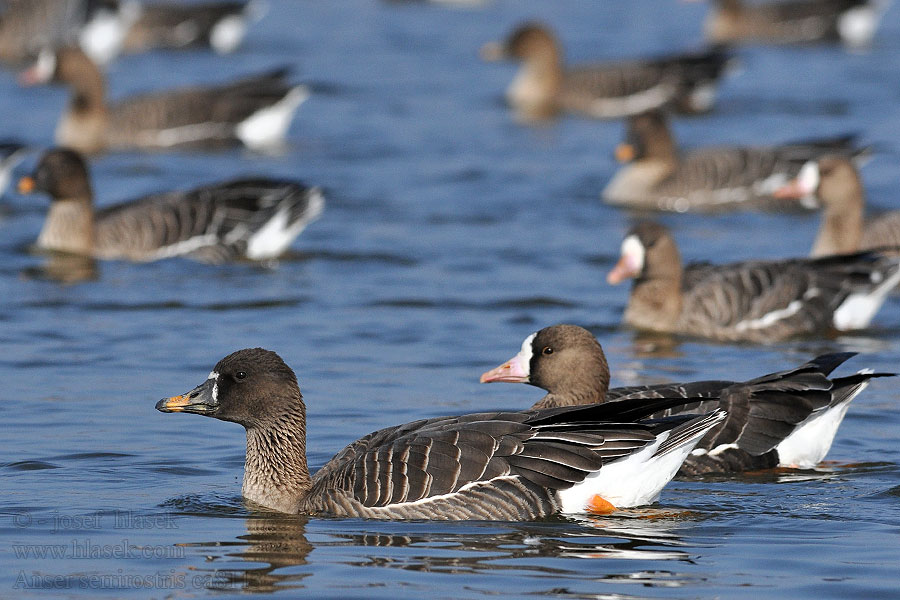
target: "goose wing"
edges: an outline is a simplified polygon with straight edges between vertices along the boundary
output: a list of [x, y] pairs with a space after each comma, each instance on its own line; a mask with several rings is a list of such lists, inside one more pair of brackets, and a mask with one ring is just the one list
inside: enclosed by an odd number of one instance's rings
[[[222, 262], [246, 255], [249, 245], [259, 242], [258, 235], [286, 231], [290, 236], [289, 243], [309, 220], [316, 217], [322, 209], [323, 202], [319, 189], [309, 188], [298, 182], [268, 179], [243, 179], [182, 192], [176, 192], [152, 196], [98, 211], [96, 221], [98, 254], [106, 258], [122, 258], [143, 261], [186, 254], [207, 262]], [[279, 228], [265, 226], [279, 220]]]
[[149, 146], [171, 146], [203, 142], [211, 139], [230, 140], [235, 138], [234, 127], [261, 109], [280, 102], [293, 88], [286, 80], [288, 69], [278, 69], [268, 72], [251, 76], [223, 85], [208, 87], [194, 87], [135, 96], [111, 105], [108, 135], [113, 146], [118, 138]]
[[864, 296], [881, 290], [885, 281], [896, 277], [898, 269], [897, 262], [876, 253], [867, 252], [816, 259], [799, 259], [784, 261], [756, 261], [713, 267], [704, 264], [699, 275], [687, 272], [684, 278], [685, 294], [680, 327], [681, 331], [692, 332], [719, 339], [768, 341], [828, 330], [835, 326], [835, 313], [851, 295]]
[[[446, 514], [428, 512], [431, 504], [437, 511], [465, 510], [467, 514], [479, 514], [471, 502], [483, 505], [486, 519], [493, 515], [533, 517], [556, 510], [555, 492], [575, 485], [610, 462], [633, 453], [656, 440], [659, 433], [693, 420], [696, 416], [671, 418], [676, 421], [638, 421], [652, 413], [685, 401], [671, 398], [647, 401], [643, 399], [580, 407], [568, 407], [535, 411], [482, 413], [425, 420], [378, 431], [349, 445], [317, 472], [309, 496], [312, 510], [333, 513], [447, 518]], [[453, 507], [453, 501], [466, 503], [464, 507]]]

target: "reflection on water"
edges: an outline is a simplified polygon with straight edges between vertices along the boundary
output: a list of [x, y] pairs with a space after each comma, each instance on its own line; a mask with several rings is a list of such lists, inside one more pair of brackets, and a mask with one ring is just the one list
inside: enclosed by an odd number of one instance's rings
[[58, 252], [47, 252], [45, 260], [42, 264], [28, 268], [23, 271], [23, 277], [31, 279], [45, 279], [65, 284], [71, 284], [96, 280], [100, 277], [95, 259], [88, 257]]
[[[685, 584], [696, 578], [667, 569], [620, 569], [608, 561], [692, 562], [692, 555], [677, 548], [684, 544], [678, 532], [693, 515], [661, 510], [647, 509], [623, 512], [620, 516], [567, 519], [559, 518], [537, 523], [469, 523], [432, 525], [426, 522], [391, 523], [336, 519], [312, 520], [304, 516], [258, 513], [246, 518], [246, 533], [229, 540], [177, 543], [204, 558], [198, 565], [192, 554], [184, 575], [212, 590], [262, 592], [304, 587], [304, 580], [314, 573], [309, 569], [297, 569], [307, 564], [310, 551], [349, 550], [336, 560], [347, 566], [449, 574], [473, 574], [502, 571], [535, 577], [562, 576], [580, 577], [595, 570], [563, 559], [599, 560], [603, 563], [601, 580], [633, 582], [648, 586], [672, 587]], [[204, 504], [196, 498], [184, 498], [169, 505], [191, 506], [190, 513]], [[310, 526], [314, 527], [315, 545], [308, 540]]]

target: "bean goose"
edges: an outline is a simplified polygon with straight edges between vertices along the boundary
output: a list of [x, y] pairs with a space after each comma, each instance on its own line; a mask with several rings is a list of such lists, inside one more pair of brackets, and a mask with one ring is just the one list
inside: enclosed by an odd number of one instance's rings
[[712, 105], [715, 85], [727, 64], [727, 56], [719, 51], [713, 51], [647, 60], [637, 60], [564, 68], [561, 49], [552, 33], [540, 24], [528, 23], [519, 27], [502, 43], [489, 43], [482, 48], [482, 56], [487, 60], [515, 59], [523, 62], [518, 74], [506, 93], [508, 103], [526, 118], [545, 118], [561, 111], [573, 112], [594, 118], [616, 118], [664, 106], [690, 113], [708, 111]]
[[871, 378], [885, 375], [866, 370], [850, 376], [829, 379], [830, 373], [855, 353], [839, 353], [824, 355], [796, 368], [741, 382], [715, 380], [609, 389], [610, 373], [601, 345], [589, 331], [574, 325], [554, 325], [527, 336], [518, 355], [481, 376], [482, 383], [499, 382], [527, 383], [548, 391], [531, 409], [584, 405], [626, 399], [680, 396], [705, 398], [697, 404], [667, 409], [660, 415], [681, 411], [704, 412], [718, 408], [727, 411], [726, 419], [707, 433], [679, 470], [680, 475], [751, 470], [776, 467], [812, 468], [824, 459], [850, 403], [868, 384]]
[[75, 152], [64, 148], [48, 151], [41, 159], [35, 173], [20, 180], [20, 192], [40, 191], [51, 196], [51, 206], [36, 245], [42, 249], [105, 259], [122, 259], [142, 262], [183, 255], [202, 261], [216, 263], [243, 257], [255, 260], [271, 259], [281, 255], [305, 226], [320, 214], [324, 206], [324, 199], [319, 188], [308, 188], [296, 182], [272, 179], [242, 179], [201, 187], [189, 191], [158, 194], [94, 211], [93, 194], [84, 160]]
[[56, 143], [84, 152], [96, 152], [108, 149], [140, 149], [222, 145], [241, 143], [253, 149], [261, 149], [277, 144], [283, 139], [295, 111], [308, 94], [305, 86], [293, 86], [284, 81], [288, 71], [282, 69], [247, 77], [221, 86], [187, 88], [138, 96], [106, 105], [103, 75], [80, 49], [64, 48], [55, 52], [43, 51], [36, 64], [21, 75], [22, 82], [32, 84], [54, 81], [64, 83], [72, 89], [71, 103], [56, 127]]
[[864, 189], [857, 169], [851, 162], [840, 156], [828, 156], [805, 164], [795, 179], [776, 191], [776, 195], [792, 198], [811, 198], [821, 203], [824, 209], [823, 219], [811, 252], [811, 257], [855, 252], [862, 250], [900, 246], [900, 211], [891, 211], [864, 222]]
[[728, 341], [772, 342], [800, 336], [866, 328], [890, 291], [900, 279], [900, 260], [873, 252], [808, 259], [793, 259], [777, 261], [753, 261], [720, 265], [703, 264], [683, 266], [674, 240], [666, 228], [656, 224], [644, 223], [633, 228], [623, 242], [619, 262], [606, 278], [614, 285], [628, 278], [635, 278], [623, 320], [634, 328]]
[[801, 203], [774, 200], [773, 193], [797, 174], [804, 163], [830, 152], [858, 155], [865, 152], [853, 148], [853, 136], [817, 139], [777, 146], [760, 147], [728, 146], [702, 148], [679, 152], [664, 114], [659, 111], [651, 111], [628, 118], [626, 140], [616, 148], [616, 158], [625, 164], [613, 177], [601, 194], [607, 203], [631, 208], [682, 212], [750, 207], [776, 209], [816, 208], [813, 200], [807, 198]]
[[246, 428], [247, 450], [242, 490], [244, 498], [280, 512], [391, 519], [534, 519], [557, 512], [574, 513], [653, 502], [700, 437], [724, 418], [724, 411], [649, 421], [644, 416], [685, 402], [684, 398], [615, 402], [598, 405], [534, 411], [484, 413], [425, 419], [376, 431], [348, 445], [311, 477], [307, 466], [305, 407], [294, 373], [276, 353], [258, 348], [238, 351], [220, 360], [204, 383], [185, 394], [160, 400], [155, 407], [162, 412], [191, 412], [241, 424]]
[[712, 43], [805, 43], [821, 41], [842, 41], [851, 46], [862, 46], [871, 42], [887, 3], [879, 0], [781, 0], [774, 2], [748, 3], [743, 0], [712, 0], [713, 5], [705, 23], [706, 38]]

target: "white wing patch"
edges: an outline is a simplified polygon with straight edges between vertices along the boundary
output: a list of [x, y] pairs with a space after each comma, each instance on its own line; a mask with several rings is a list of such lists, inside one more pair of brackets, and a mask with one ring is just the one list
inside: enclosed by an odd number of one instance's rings
[[284, 138], [294, 113], [301, 103], [309, 97], [308, 87], [300, 85], [293, 88], [278, 102], [270, 106], [260, 109], [238, 124], [235, 130], [237, 136], [249, 149], [263, 149], [279, 143]]
[[[860, 329], [867, 327], [878, 311], [889, 293], [900, 281], [900, 269], [898, 269], [874, 289], [865, 293], [856, 293], [849, 295], [833, 314], [833, 324], [835, 328], [841, 331]], [[882, 275], [878, 272], [872, 272], [872, 282], [877, 284]]]
[[286, 206], [276, 212], [276, 214], [248, 239], [246, 254], [248, 258], [255, 260], [262, 260], [276, 257], [283, 253], [291, 243], [309, 223], [316, 219], [322, 212], [324, 208], [324, 197], [320, 189], [314, 188], [309, 191], [308, 207], [302, 218], [292, 223], [288, 222], [289, 207]]

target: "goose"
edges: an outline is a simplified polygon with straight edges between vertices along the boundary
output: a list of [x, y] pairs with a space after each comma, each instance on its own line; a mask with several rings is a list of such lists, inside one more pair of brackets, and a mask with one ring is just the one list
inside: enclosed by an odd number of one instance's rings
[[773, 43], [782, 44], [827, 41], [842, 41], [850, 47], [866, 46], [872, 41], [880, 19], [889, 3], [882, 0], [784, 0], [765, 2], [748, 3], [743, 0], [713, 0], [711, 10], [704, 23], [705, 35], [710, 42], [723, 44], [742, 43]]
[[877, 248], [900, 247], [900, 210], [890, 211], [864, 222], [865, 194], [859, 173], [855, 165], [842, 156], [826, 156], [814, 161], [809, 161], [802, 168], [796, 178], [775, 192], [777, 196], [788, 198], [813, 199], [824, 207], [822, 221], [811, 252], [811, 257], [849, 253]]
[[52, 51], [43, 51], [34, 65], [19, 77], [24, 84], [31, 85], [53, 81], [64, 83], [73, 90], [70, 105], [58, 123], [55, 136], [58, 144], [86, 153], [110, 150], [216, 146], [241, 143], [254, 150], [266, 149], [282, 142], [296, 108], [308, 97], [307, 87], [301, 85], [293, 86], [286, 82], [287, 69], [279, 69], [211, 87], [193, 87], [141, 95], [106, 105], [104, 78], [98, 68], [80, 49], [70, 47]]
[[641, 223], [630, 230], [622, 243], [620, 260], [607, 277], [608, 283], [617, 284], [628, 278], [635, 278], [623, 320], [628, 324], [639, 329], [726, 341], [773, 342], [796, 337], [867, 328], [890, 291], [900, 280], [900, 258], [872, 252], [807, 259], [800, 258], [776, 261], [752, 261], [720, 265], [700, 264], [683, 267], [675, 241], [665, 227], [654, 223]]
[[254, 178], [235, 180], [196, 188], [192, 190], [161, 193], [97, 210], [93, 209], [93, 195], [85, 162], [78, 153], [69, 149], [59, 148], [48, 151], [41, 159], [34, 173], [21, 179], [18, 187], [22, 193], [43, 192], [51, 197], [51, 206], [36, 244], [40, 249], [105, 259], [119, 259], [144, 262], [175, 256], [187, 256], [204, 262], [217, 263], [242, 258], [257, 260], [273, 259], [282, 254], [307, 224], [319, 216], [325, 204], [321, 190], [286, 180]]
[[890, 375], [866, 369], [847, 377], [828, 378], [832, 371], [855, 354], [846, 352], [822, 355], [798, 367], [742, 382], [718, 380], [616, 388], [609, 389], [610, 371], [601, 345], [589, 331], [576, 325], [561, 324], [544, 328], [528, 336], [515, 356], [499, 366], [484, 373], [480, 379], [482, 383], [503, 382], [531, 384], [548, 392], [531, 409], [586, 405], [626, 399], [682, 396], [705, 398], [698, 404], [667, 409], [663, 414], [686, 412], [705, 412], [718, 408], [726, 411], [727, 419], [706, 434], [679, 470], [679, 475], [686, 476], [717, 472], [736, 472], [777, 467], [813, 468], [824, 459], [852, 400], [867, 387], [872, 378]]
[[828, 153], [841, 153], [851, 156], [863, 155], [866, 150], [853, 148], [854, 136], [843, 136], [810, 140], [782, 145], [757, 147], [737, 146], [706, 147], [679, 152], [664, 114], [660, 111], [650, 111], [627, 118], [626, 140], [616, 148], [616, 158], [624, 164], [603, 190], [602, 197], [607, 203], [630, 208], [681, 212], [722, 210], [743, 207], [778, 209], [817, 208], [812, 198], [804, 198], [798, 203], [773, 199], [773, 193], [796, 175], [805, 162]]
[[480, 53], [485, 60], [513, 59], [523, 62], [518, 74], [506, 93], [509, 104], [526, 119], [548, 118], [559, 112], [573, 112], [593, 118], [616, 118], [664, 106], [670, 106], [683, 112], [692, 113], [709, 111], [713, 102], [715, 85], [729, 60], [723, 52], [718, 50], [645, 60], [634, 60], [564, 68], [561, 50], [552, 32], [539, 23], [526, 23], [517, 28], [505, 41], [486, 44]]
[[236, 351], [219, 361], [204, 382], [185, 394], [161, 399], [155, 407], [162, 412], [190, 412], [244, 425], [247, 441], [242, 493], [245, 498], [264, 507], [282, 512], [385, 519], [498, 520], [536, 519], [556, 513], [606, 512], [615, 509], [652, 503], [702, 435], [725, 418], [724, 411], [714, 410], [704, 415], [683, 415], [661, 419], [644, 419], [646, 415], [686, 403], [684, 398], [612, 402], [598, 405], [533, 411], [480, 413], [425, 419], [382, 429], [347, 445], [311, 477], [306, 460], [306, 408], [294, 373], [274, 351], [256, 348]]

